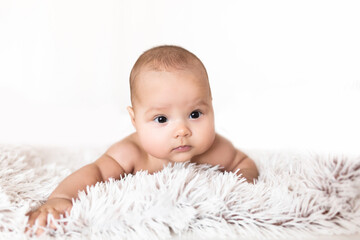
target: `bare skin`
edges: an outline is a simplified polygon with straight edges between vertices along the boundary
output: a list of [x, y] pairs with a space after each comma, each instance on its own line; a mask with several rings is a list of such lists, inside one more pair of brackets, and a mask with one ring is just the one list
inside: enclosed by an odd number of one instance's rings
[[[203, 79], [201, 73], [195, 69], [184, 69], [186, 70], [162, 71], [144, 70], [140, 75], [138, 80], [142, 87], [137, 90], [138, 94], [137, 101], [134, 107], [128, 107], [129, 114], [136, 132], [111, 146], [101, 157], [94, 162], [83, 167], [64, 179], [49, 197], [46, 203], [34, 211], [28, 213], [29, 218], [28, 222], [31, 227], [37, 219], [41, 227], [46, 225], [47, 214], [51, 213], [55, 219], [71, 210], [73, 198], [77, 198], [78, 191], [85, 190], [87, 186], [106, 181], [110, 178], [118, 179], [126, 173], [134, 174], [141, 170], [146, 170], [151, 174], [163, 169], [165, 164], [189, 161], [198, 164], [220, 165], [224, 171], [234, 172], [240, 168], [239, 172], [251, 184], [258, 176], [258, 171], [254, 162], [242, 152], [234, 147], [229, 141], [215, 132], [212, 100], [207, 81]], [[44, 231], [40, 229], [34, 234], [39, 235]], [[54, 224], [50, 223], [50, 227], [55, 228]]]

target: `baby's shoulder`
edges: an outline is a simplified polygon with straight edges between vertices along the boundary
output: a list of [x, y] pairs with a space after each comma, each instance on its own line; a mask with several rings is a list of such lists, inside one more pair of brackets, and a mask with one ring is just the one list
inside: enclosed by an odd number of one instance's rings
[[126, 172], [132, 172], [132, 171], [139, 162], [140, 161], [145, 158], [144, 157], [144, 153], [138, 142], [137, 136], [135, 133], [126, 137], [120, 141], [113, 144], [106, 152], [106, 154], [113, 158], [115, 160], [123, 167]]

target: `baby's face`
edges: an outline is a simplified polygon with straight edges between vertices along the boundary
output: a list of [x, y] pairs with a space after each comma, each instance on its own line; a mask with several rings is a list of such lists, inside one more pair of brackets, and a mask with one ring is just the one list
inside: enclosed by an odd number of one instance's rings
[[214, 115], [211, 96], [209, 86], [207, 81], [203, 76], [200, 71], [192, 70], [156, 71], [150, 70], [145, 70], [139, 74], [137, 81], [137, 88], [136, 92], [137, 100], [134, 106], [134, 114], [133, 123], [136, 129], [143, 148], [150, 156], [160, 159], [164, 159], [176, 162], [183, 162], [191, 159], [195, 156], [203, 153], [210, 148], [215, 138], [214, 119]]

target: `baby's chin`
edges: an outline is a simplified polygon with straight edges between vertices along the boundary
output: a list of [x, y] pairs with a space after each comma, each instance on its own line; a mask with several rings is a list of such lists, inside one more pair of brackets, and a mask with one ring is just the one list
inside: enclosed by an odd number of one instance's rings
[[169, 160], [170, 162], [175, 163], [181, 163], [189, 161], [193, 158], [193, 155], [191, 154], [192, 155], [188, 154], [179, 154], [176, 156], [172, 156]]
[[192, 160], [190, 159], [182, 159], [180, 160], [168, 160], [172, 163], [184, 163]]

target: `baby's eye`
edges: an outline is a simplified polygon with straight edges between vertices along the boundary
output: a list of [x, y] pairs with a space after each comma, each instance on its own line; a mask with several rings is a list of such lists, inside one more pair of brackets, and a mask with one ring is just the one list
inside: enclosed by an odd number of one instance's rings
[[154, 121], [159, 123], [163, 123], [167, 122], [167, 118], [164, 116], [159, 116], [155, 118]]
[[190, 118], [195, 119], [199, 118], [202, 114], [200, 111], [196, 110], [197, 111], [193, 111], [190, 115]]

